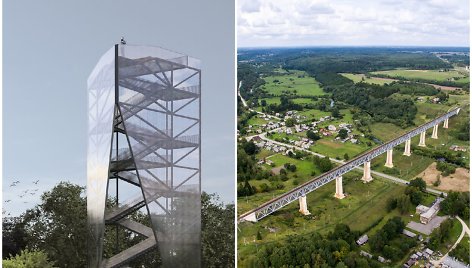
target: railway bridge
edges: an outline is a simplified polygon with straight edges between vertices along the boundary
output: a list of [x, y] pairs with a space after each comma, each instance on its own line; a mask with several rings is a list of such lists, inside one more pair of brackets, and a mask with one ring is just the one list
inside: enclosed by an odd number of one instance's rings
[[267, 202], [252, 210], [241, 215], [238, 220], [239, 222], [246, 221], [256, 222], [261, 219], [297, 200], [299, 201], [300, 212], [305, 215], [309, 215], [310, 213], [307, 207], [306, 198], [307, 194], [336, 179], [336, 188], [335, 197], [341, 199], [345, 197], [343, 192], [342, 181], [342, 175], [362, 165], [364, 169], [362, 180], [365, 183], [372, 181], [370, 163], [372, 159], [386, 152], [386, 158], [385, 167], [393, 168], [393, 148], [398, 145], [405, 143], [403, 156], [411, 156], [411, 138], [420, 134], [420, 140], [418, 146], [422, 147], [426, 147], [426, 130], [433, 128], [431, 139], [438, 139], [438, 130], [439, 124], [443, 123], [443, 128], [448, 128], [449, 118], [458, 114], [461, 108], [457, 107], [442, 115], [394, 139], [360, 155], [341, 165], [291, 190], [286, 193]]

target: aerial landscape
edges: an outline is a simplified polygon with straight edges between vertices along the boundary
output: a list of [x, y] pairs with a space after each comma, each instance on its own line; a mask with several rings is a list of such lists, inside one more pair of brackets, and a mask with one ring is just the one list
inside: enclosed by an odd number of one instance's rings
[[470, 166], [469, 161], [469, 97], [469, 47], [384, 46], [337, 47], [238, 48], [237, 155], [237, 225], [238, 267], [440, 267], [452, 263], [469, 264], [469, 209]]

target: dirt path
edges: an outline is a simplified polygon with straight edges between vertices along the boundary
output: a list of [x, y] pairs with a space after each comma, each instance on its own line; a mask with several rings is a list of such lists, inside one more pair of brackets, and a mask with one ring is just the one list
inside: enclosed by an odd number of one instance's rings
[[442, 176], [440, 171], [436, 170], [436, 161], [429, 166], [422, 172], [416, 176], [422, 178], [426, 182], [428, 186], [432, 186], [437, 179], [438, 174], [440, 176], [441, 184], [435, 188], [443, 191], [447, 191], [451, 190], [455, 191], [464, 192], [469, 191], [469, 187], [470, 183], [469, 177], [470, 175], [469, 170], [462, 168], [457, 168], [455, 173], [445, 177]]

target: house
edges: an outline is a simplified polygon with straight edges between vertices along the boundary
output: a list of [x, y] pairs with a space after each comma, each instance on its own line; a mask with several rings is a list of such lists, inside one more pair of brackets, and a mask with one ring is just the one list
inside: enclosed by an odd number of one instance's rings
[[451, 146], [450, 146], [449, 150], [458, 151], [466, 152], [467, 150], [468, 149], [462, 146], [454, 145], [453, 145]]
[[425, 212], [430, 208], [426, 206], [420, 204], [420, 206], [419, 204], [416, 208], [416, 214], [421, 214]]
[[424, 258], [428, 258], [434, 253], [431, 249], [427, 248], [423, 251], [423, 255], [426, 257]]
[[431, 219], [435, 217], [439, 211], [439, 205], [442, 201], [444, 199], [440, 198], [436, 198], [436, 199], [432, 206], [425, 212], [421, 214], [420, 215], [420, 219], [421, 223], [425, 224], [429, 223]]
[[368, 239], [368, 238], [367, 234], [365, 234], [361, 236], [356, 242], [358, 245], [362, 245], [366, 243], [367, 243]]
[[416, 236], [416, 234], [412, 232], [405, 229], [403, 229], [402, 233], [407, 236], [411, 238], [417, 237]]
[[407, 261], [408, 262], [404, 264], [403, 267], [408, 268], [414, 265], [415, 265], [416, 261], [412, 259], [410, 259]]
[[360, 255], [365, 257], [372, 258], [372, 255], [369, 253], [362, 250], [360, 251]]

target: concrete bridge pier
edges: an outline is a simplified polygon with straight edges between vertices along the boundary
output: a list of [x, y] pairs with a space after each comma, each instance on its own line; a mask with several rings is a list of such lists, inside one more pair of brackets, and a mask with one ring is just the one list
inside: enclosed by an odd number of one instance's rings
[[437, 124], [435, 125], [434, 125], [432, 134], [431, 138], [436, 139], [438, 139], [438, 124]]
[[407, 156], [411, 156], [411, 139], [409, 139], [405, 141], [405, 147], [403, 155]]
[[336, 198], [341, 199], [345, 198], [345, 196], [343, 192], [342, 180], [342, 176], [340, 176], [335, 179], [336, 181], [336, 192], [334, 196]]
[[421, 131], [419, 144], [418, 146], [422, 147], [426, 147], [425, 141], [425, 137], [426, 133], [424, 130], [422, 133]]
[[393, 168], [393, 149], [388, 149], [387, 152], [387, 157], [386, 161], [385, 166], [389, 168]]
[[443, 128], [446, 128], [447, 130], [448, 126], [448, 118], [444, 121], [443, 126]]
[[371, 175], [370, 162], [371, 161], [368, 161], [364, 163], [364, 172], [363, 176], [361, 180], [365, 183], [372, 181], [373, 179]]
[[312, 214], [308, 211], [307, 206], [306, 199], [306, 195], [304, 196], [299, 197], [299, 205], [300, 207], [299, 212], [300, 212], [304, 215], [308, 215]]

